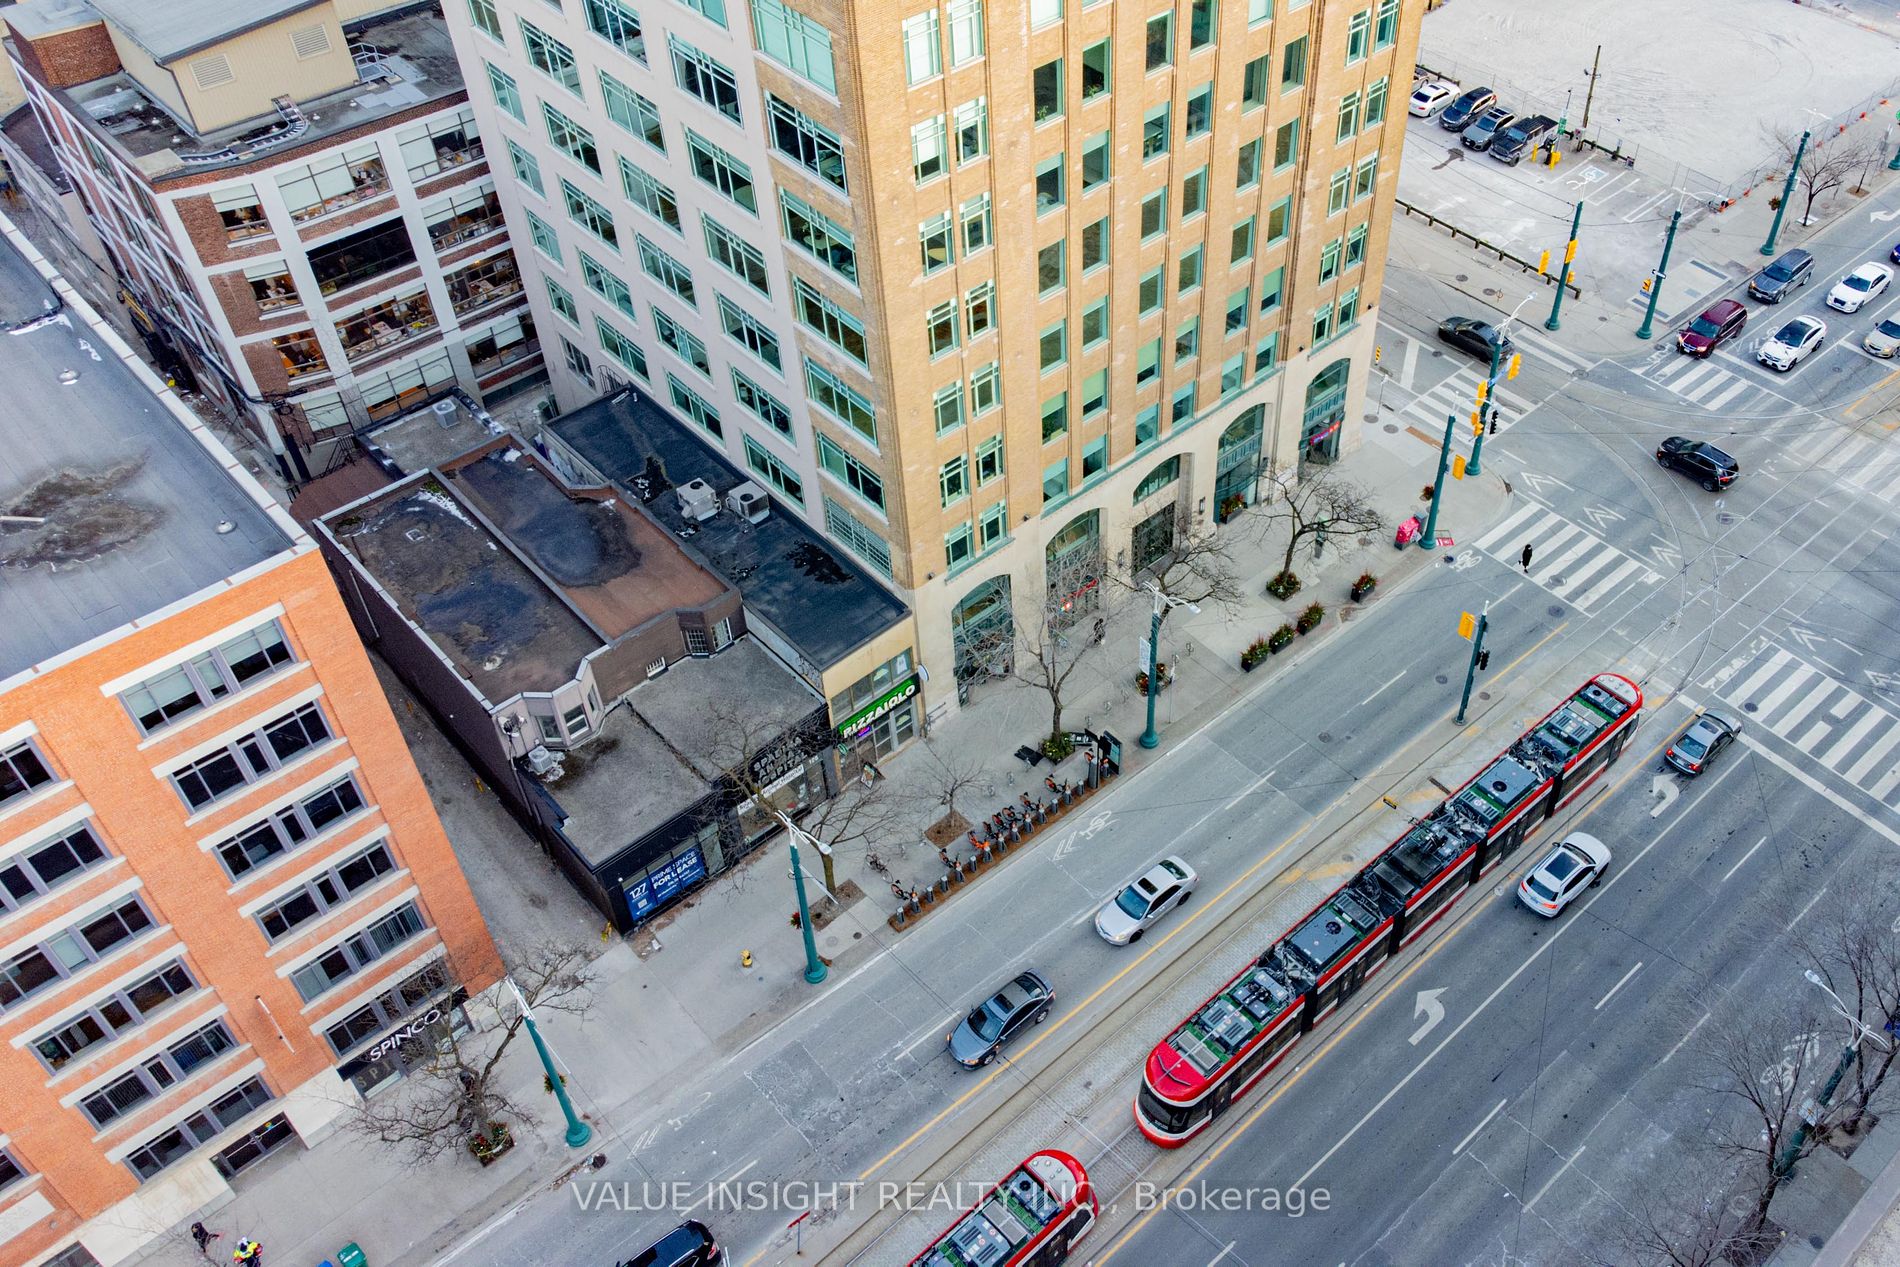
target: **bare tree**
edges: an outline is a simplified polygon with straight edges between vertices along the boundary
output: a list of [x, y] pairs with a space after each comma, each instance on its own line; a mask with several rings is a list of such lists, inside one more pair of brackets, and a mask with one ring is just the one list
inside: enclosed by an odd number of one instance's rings
[[1028, 618], [1016, 620], [1014, 652], [1009, 672], [1012, 678], [1047, 695], [1050, 707], [1049, 743], [1062, 745], [1064, 701], [1070, 682], [1088, 650], [1105, 638], [1106, 616], [1101, 609], [1106, 599], [1101, 582], [1105, 568], [1098, 548], [1073, 551], [1049, 561], [1042, 603]]
[[[435, 1051], [426, 1063], [411, 1068], [404, 1083], [389, 1093], [361, 1103], [349, 1125], [364, 1136], [404, 1149], [418, 1163], [466, 1149], [478, 1156], [492, 1155], [507, 1145], [510, 1122], [533, 1123], [534, 1115], [500, 1087], [497, 1074], [507, 1053], [525, 1025], [527, 1014], [514, 1003], [512, 991], [502, 990], [493, 1023], [458, 1035], [453, 1025], [437, 1022], [415, 1041], [433, 1042]], [[582, 1016], [592, 1004], [590, 988], [595, 978], [584, 947], [547, 939], [515, 953], [503, 951], [504, 964], [524, 1000], [540, 1015], [552, 1012]], [[457, 977], [447, 960], [437, 964], [430, 987], [447, 993]]]
[[1858, 1133], [1900, 1051], [1891, 1032], [1884, 1035], [1884, 1044], [1867, 1039], [1865, 1033], [1881, 1034], [1900, 1012], [1900, 912], [1900, 863], [1884, 858], [1848, 892], [1823, 905], [1793, 936], [1795, 952], [1845, 1007], [1847, 1017], [1840, 1024], [1861, 1038], [1850, 1082], [1840, 1090], [1840, 1130], [1849, 1136]]
[[1753, 1199], [1740, 1224], [1740, 1233], [1752, 1237], [1764, 1232], [1770, 1205], [1793, 1164], [1815, 1147], [1815, 1137], [1805, 1131], [1801, 1114], [1833, 1067], [1840, 1048], [1831, 1039], [1839, 1023], [1830, 1024], [1806, 992], [1788, 1001], [1783, 1007], [1741, 1017], [1718, 1000], [1710, 1002], [1710, 1009], [1730, 1014], [1708, 1027], [1698, 1044], [1703, 1066], [1693, 1085], [1717, 1099], [1730, 1111], [1715, 1115], [1713, 1141], [1717, 1151], [1738, 1166], [1738, 1179]]
[[[1110, 579], [1124, 589], [1146, 595], [1148, 583], [1156, 584], [1163, 592], [1186, 603], [1232, 606], [1244, 598], [1240, 569], [1228, 549], [1228, 542], [1210, 526], [1197, 526], [1195, 518], [1185, 505], [1177, 503], [1173, 509], [1170, 546], [1156, 558], [1132, 561], [1126, 570], [1110, 572]], [[1161, 617], [1164, 624], [1173, 609], [1165, 604]]]
[[989, 784], [989, 779], [978, 758], [946, 749], [934, 739], [927, 739], [922, 745], [922, 760], [928, 792], [936, 807], [944, 809], [951, 820], [953, 831], [963, 831], [970, 821], [959, 811], [958, 798]]
[[1268, 525], [1284, 525], [1288, 533], [1281, 572], [1269, 582], [1269, 591], [1283, 598], [1298, 590], [1300, 582], [1293, 570], [1294, 557], [1302, 542], [1313, 541], [1317, 547], [1334, 534], [1355, 534], [1382, 530], [1383, 520], [1364, 487], [1343, 477], [1333, 467], [1310, 467], [1303, 473], [1295, 466], [1269, 468], [1264, 474], [1272, 487], [1263, 522]]
[[1613, 1260], [1628, 1267], [1723, 1267], [1727, 1264], [1755, 1262], [1780, 1243], [1778, 1235], [1757, 1226], [1751, 1230], [1746, 1216], [1750, 1201], [1735, 1202], [1729, 1195], [1734, 1187], [1733, 1167], [1691, 1164], [1690, 1171], [1675, 1171], [1662, 1189], [1642, 1188], [1623, 1207], [1629, 1219], [1612, 1227], [1608, 1236], [1620, 1252]]
[[[1802, 224], [1810, 223], [1814, 205], [1820, 197], [1838, 190], [1870, 163], [1874, 150], [1880, 148], [1872, 138], [1851, 139], [1841, 133], [1831, 137], [1812, 137], [1800, 160], [1798, 183], [1804, 197]], [[1768, 135], [1784, 164], [1792, 163], [1800, 143], [1800, 134], [1784, 129], [1768, 129]]]

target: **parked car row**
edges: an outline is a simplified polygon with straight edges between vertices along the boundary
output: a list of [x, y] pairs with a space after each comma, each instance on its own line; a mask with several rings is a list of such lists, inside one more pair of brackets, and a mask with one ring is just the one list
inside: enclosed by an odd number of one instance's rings
[[1558, 121], [1536, 113], [1521, 117], [1499, 104], [1496, 91], [1485, 86], [1460, 92], [1457, 84], [1443, 80], [1426, 80], [1414, 89], [1408, 110], [1413, 117], [1430, 118], [1437, 114], [1442, 128], [1460, 133], [1463, 146], [1481, 152], [1487, 151], [1502, 161], [1513, 166], [1557, 134]]
[[[1677, 349], [1687, 355], [1706, 358], [1746, 327], [1748, 313], [1741, 301], [1725, 298], [1708, 306], [1677, 334]], [[1802, 315], [1785, 322], [1756, 352], [1758, 362], [1778, 372], [1787, 372], [1820, 347], [1827, 335], [1828, 325], [1817, 317]], [[1811, 252], [1798, 248], [1787, 251], [1752, 277], [1747, 287], [1748, 296], [1766, 304], [1778, 304], [1810, 281], [1817, 265]], [[1826, 294], [1826, 307], [1845, 313], [1855, 313], [1888, 288], [1896, 271], [1888, 263], [1870, 262], [1859, 264]], [[1885, 319], [1863, 338], [1862, 347], [1872, 355], [1891, 358], [1900, 347], [1900, 321]], [[1900, 244], [1889, 253], [1892, 263], [1900, 265]]]

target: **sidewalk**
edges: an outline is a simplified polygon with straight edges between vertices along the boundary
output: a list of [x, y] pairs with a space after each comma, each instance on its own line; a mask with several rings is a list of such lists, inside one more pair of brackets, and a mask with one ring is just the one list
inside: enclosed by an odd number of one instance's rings
[[[552, 936], [596, 950], [594, 1005], [588, 1018], [545, 1015], [542, 1030], [569, 1077], [576, 1108], [595, 1125], [595, 1139], [578, 1152], [564, 1146], [562, 1121], [525, 1036], [509, 1051], [502, 1077], [508, 1094], [537, 1110], [537, 1123], [516, 1129], [517, 1146], [487, 1170], [459, 1156], [423, 1165], [343, 1129], [310, 1149], [282, 1152], [239, 1178], [235, 1198], [206, 1220], [214, 1230], [259, 1237], [279, 1262], [318, 1264], [354, 1240], [374, 1265], [452, 1261], [484, 1226], [602, 1152], [623, 1158], [667, 1110], [662, 1096], [696, 1094], [697, 1073], [756, 1039], [824, 991], [804, 983], [802, 937], [788, 919], [795, 906], [781, 848], [764, 849], [625, 941], [606, 937], [601, 920], [523, 834], [399, 682], [385, 670], [384, 686], [503, 954]], [[1232, 609], [1177, 614], [1164, 628], [1162, 659], [1177, 666], [1174, 682], [1158, 699], [1162, 747], [1152, 754], [1136, 743], [1145, 725], [1145, 698], [1135, 690], [1136, 642], [1148, 629], [1148, 605], [1141, 596], [1112, 590], [1105, 599], [1106, 641], [1086, 654], [1065, 709], [1065, 725], [1113, 731], [1123, 742], [1124, 775], [1132, 775], [1251, 688], [1293, 671], [1348, 621], [1364, 618], [1409, 582], [1443, 564], [1445, 550], [1394, 549], [1390, 531], [1328, 542], [1322, 560], [1296, 559], [1305, 587], [1285, 604], [1264, 595], [1264, 581], [1279, 570], [1285, 536], [1262, 531], [1263, 515], [1248, 511], [1224, 528], [1249, 597]], [[959, 808], [974, 821], [1029, 791], [1046, 796], [1047, 762], [1030, 772], [1011, 753], [1018, 743], [1038, 742], [1047, 726], [1048, 697], [1016, 683], [979, 686], [976, 700], [929, 738], [951, 761], [980, 768], [979, 788], [959, 798]], [[1435, 469], [1436, 453], [1406, 433], [1367, 421], [1364, 443], [1340, 464], [1340, 475], [1364, 484], [1390, 523], [1424, 509], [1417, 495]], [[890, 882], [867, 868], [863, 849], [840, 848], [835, 872], [866, 895], [838, 914], [816, 936], [836, 983], [903, 934], [889, 931]], [[893, 876], [920, 889], [943, 873], [936, 849], [922, 834], [944, 811], [932, 786], [932, 763], [915, 749], [889, 764], [886, 774], [906, 809], [903, 826], [875, 847]], [[1439, 532], [1466, 542], [1502, 515], [1511, 495], [1496, 474], [1448, 483]], [[1316, 600], [1328, 608], [1323, 625], [1247, 675], [1239, 668], [1239, 652]], [[1346, 601], [1349, 584], [1364, 570], [1379, 576], [1378, 591], [1362, 606]], [[184, 1264], [194, 1256], [180, 1235], [148, 1261]], [[1087, 810], [1018, 848], [1037, 848], [1086, 820]], [[1058, 766], [1058, 778], [1081, 781], [1080, 755]]]

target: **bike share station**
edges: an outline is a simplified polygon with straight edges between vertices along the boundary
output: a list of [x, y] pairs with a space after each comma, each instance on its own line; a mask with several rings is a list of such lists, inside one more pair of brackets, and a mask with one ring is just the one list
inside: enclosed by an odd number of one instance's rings
[[[1026, 792], [973, 827], [967, 834], [972, 853], [966, 858], [951, 858], [947, 848], [941, 851], [948, 864], [945, 874], [924, 889], [898, 893], [904, 904], [888, 921], [893, 930], [902, 930], [1002, 859], [1010, 850], [1033, 841], [1060, 822], [1122, 771], [1122, 742], [1114, 733], [1085, 730], [1066, 732], [1084, 762], [1083, 778], [1079, 784], [1056, 778], [1053, 771], [1044, 778], [1047, 795], [1038, 797]], [[1025, 745], [1014, 754], [1032, 770], [1048, 756]]]

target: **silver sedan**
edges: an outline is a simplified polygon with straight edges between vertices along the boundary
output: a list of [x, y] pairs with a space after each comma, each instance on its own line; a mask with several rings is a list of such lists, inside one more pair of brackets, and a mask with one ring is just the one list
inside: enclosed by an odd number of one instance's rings
[[1145, 930], [1171, 910], [1186, 902], [1198, 882], [1198, 875], [1179, 857], [1168, 857], [1156, 864], [1102, 907], [1095, 919], [1096, 931], [1113, 945], [1125, 945], [1139, 940]]

